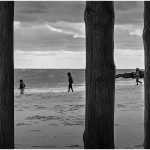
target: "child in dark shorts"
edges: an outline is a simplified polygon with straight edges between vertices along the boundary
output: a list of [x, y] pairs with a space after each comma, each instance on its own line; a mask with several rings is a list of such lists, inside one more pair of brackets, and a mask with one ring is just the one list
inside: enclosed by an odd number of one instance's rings
[[17, 89], [20, 90], [20, 94], [24, 94], [25, 84], [24, 85], [22, 78], [20, 81], [20, 87]]

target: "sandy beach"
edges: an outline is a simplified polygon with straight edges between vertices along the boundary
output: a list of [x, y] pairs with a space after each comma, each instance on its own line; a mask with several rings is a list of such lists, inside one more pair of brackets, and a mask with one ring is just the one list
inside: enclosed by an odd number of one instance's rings
[[[15, 92], [15, 148], [51, 148], [49, 149], [58, 148], [64, 148], [68, 149], [77, 148], [83, 148], [83, 142], [82, 137], [84, 129], [85, 109], [85, 90], [70, 92], [62, 92], [28, 93], [21, 95], [17, 92]], [[135, 80], [130, 79], [126, 81], [117, 81], [115, 97], [115, 148], [143, 148], [144, 122], [144, 87], [143, 85], [135, 86]]]

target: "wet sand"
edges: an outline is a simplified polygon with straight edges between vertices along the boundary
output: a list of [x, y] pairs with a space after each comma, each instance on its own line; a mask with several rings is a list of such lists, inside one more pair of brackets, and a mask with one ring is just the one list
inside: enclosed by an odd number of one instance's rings
[[[51, 93], [52, 92], [43, 93], [32, 93], [19, 96], [17, 92], [15, 95], [15, 148], [32, 148], [36, 149], [41, 148], [48, 148], [52, 149], [57, 148], [64, 148], [68, 149], [79, 148], [79, 149], [83, 148], [83, 142], [82, 137], [84, 129], [85, 109], [85, 91], [69, 92]], [[127, 85], [120, 85], [116, 86], [115, 107], [115, 148], [143, 148], [144, 121], [143, 117], [144, 107], [144, 99], [143, 101], [144, 94], [143, 89], [143, 85], [136, 86], [135, 84]]]

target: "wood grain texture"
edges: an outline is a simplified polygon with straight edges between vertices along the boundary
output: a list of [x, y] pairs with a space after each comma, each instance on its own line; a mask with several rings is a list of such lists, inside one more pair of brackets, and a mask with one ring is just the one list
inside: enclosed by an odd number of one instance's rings
[[150, 149], [150, 2], [146, 1], [145, 3], [144, 1], [144, 22], [143, 39], [144, 46], [145, 58], [145, 67], [144, 84], [145, 82], [144, 86], [145, 98], [145, 102], [144, 119], [144, 125], [145, 135], [144, 144], [144, 148], [147, 149], [147, 148]]
[[14, 11], [14, 2], [2, 1], [0, 3], [0, 148], [14, 148], [14, 69], [13, 50], [13, 31]]
[[114, 107], [115, 85], [115, 75], [114, 52], [114, 3], [111, 1], [87, 1], [84, 16], [85, 18], [86, 34], [86, 106], [85, 125], [85, 129], [83, 137], [84, 143], [84, 148], [100, 148], [98, 149], [107, 148], [114, 148]]

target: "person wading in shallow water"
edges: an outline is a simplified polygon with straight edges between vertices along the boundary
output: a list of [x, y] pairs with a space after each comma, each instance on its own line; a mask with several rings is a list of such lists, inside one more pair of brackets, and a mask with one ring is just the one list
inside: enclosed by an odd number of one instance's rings
[[70, 72], [66, 73], [68, 74], [68, 79], [69, 83], [68, 88], [68, 92], [70, 92], [70, 88], [71, 89], [73, 93], [73, 89], [72, 86], [73, 80]]
[[142, 84], [141, 80], [140, 82], [139, 80], [140, 76], [140, 72], [139, 68], [136, 68], [136, 80], [137, 86], [139, 82], [140, 83]]
[[22, 78], [20, 81], [20, 87], [17, 89], [20, 90], [20, 94], [24, 94], [25, 84], [24, 85]]

